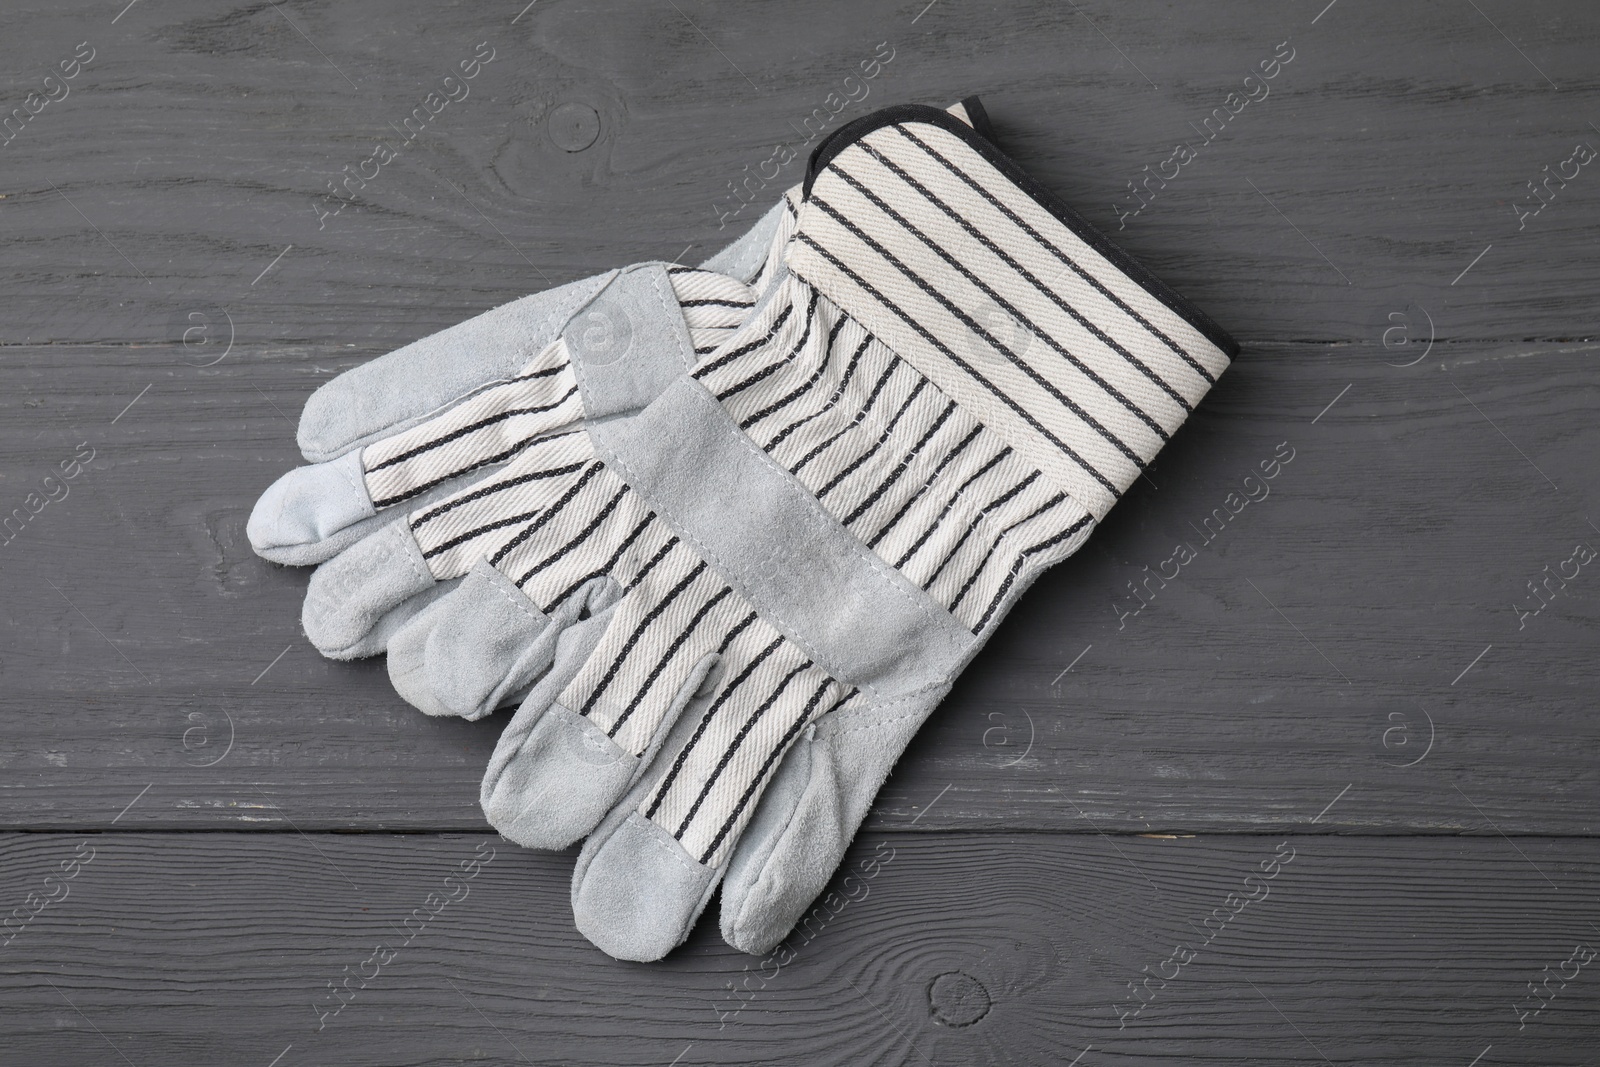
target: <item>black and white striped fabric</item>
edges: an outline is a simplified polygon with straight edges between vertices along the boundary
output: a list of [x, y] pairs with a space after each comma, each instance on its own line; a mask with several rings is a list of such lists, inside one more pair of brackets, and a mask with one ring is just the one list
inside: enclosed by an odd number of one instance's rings
[[[893, 568], [973, 636], [974, 651], [1036, 575], [1073, 552], [1226, 367], [1232, 342], [1200, 315], [1009, 171], [1010, 164], [959, 123], [933, 120], [919, 108], [914, 122], [896, 116], [855, 134], [819, 168], [800, 214], [777, 292], [691, 374], [752, 444], [799, 484], [884, 567]], [[596, 456], [585, 433], [542, 442], [517, 475], [540, 487], [533, 513], [487, 557], [546, 613], [602, 575], [625, 590], [603, 637], [555, 703], [589, 720], [632, 757], [647, 754], [712, 658], [722, 664], [721, 680], [678, 751], [659, 756], [635, 809], [702, 865], [725, 862], [782, 753], [808, 723], [866, 698], [852, 682], [833, 677], [806, 652], [806, 638], [768, 617], [695, 547], [696, 533], [664, 518], [674, 502], [651, 499]], [[805, 548], [797, 546], [792, 566], [807, 567]]]
[[[540, 484], [537, 512], [488, 558], [547, 614], [596, 578], [608, 575], [626, 591], [595, 651], [557, 701], [600, 726], [619, 747], [637, 757], [649, 748], [690, 679], [710, 655], [722, 660], [725, 680], [683, 750], [667, 763], [640, 813], [669, 831], [697, 862], [717, 866], [726, 858], [775, 764], [802, 727], [858, 696], [854, 688], [833, 679], [741, 596], [593, 454], [583, 433], [549, 439], [530, 450], [528, 471]], [[761, 350], [708, 362], [695, 376], [722, 399], [757, 444], [810, 489], [848, 529], [916, 583], [975, 634], [993, 625], [1008, 594], [1078, 547], [1093, 525], [1088, 512], [1019, 459], [1013, 449], [930, 385], [925, 377], [804, 286], [795, 282], [739, 335], [761, 339]]]
[[1100, 518], [1135, 479], [1227, 366], [1234, 343], [1201, 312], [1161, 284], [967, 128], [926, 115], [911, 123], [880, 114], [842, 135], [809, 187], [798, 244], [789, 253], [788, 266], [924, 373], [936, 387], [992, 429], [1054, 485]]
[[723, 661], [724, 682], [701, 730], [663, 779], [649, 813], [671, 827], [700, 863], [719, 863], [737, 836], [761, 782], [802, 725], [847, 701], [853, 693], [829, 677], [739, 595], [596, 456], [586, 434], [575, 431], [539, 440], [502, 473], [506, 481], [518, 481], [523, 511], [508, 516], [491, 507], [489, 521], [466, 520], [468, 541], [446, 530], [437, 506], [411, 519], [430, 565], [445, 573], [460, 565], [451, 554], [465, 549], [470, 558], [484, 557], [547, 615], [596, 580], [614, 580], [624, 592], [597, 647], [559, 698], [559, 703], [592, 720], [626, 753], [638, 757], [648, 748], [696, 672], [703, 673], [708, 655]]
[[885, 562], [903, 573], [976, 635], [991, 623], [1026, 567], [1030, 574], [1068, 555], [1087, 534], [1092, 521], [1082, 505], [1046, 479], [1001, 438], [931, 383], [922, 373], [805, 284], [796, 279], [746, 332], [767, 324], [775, 345], [761, 361], [709, 361], [693, 374], [722, 403], [757, 444], [818, 497], [827, 510]]

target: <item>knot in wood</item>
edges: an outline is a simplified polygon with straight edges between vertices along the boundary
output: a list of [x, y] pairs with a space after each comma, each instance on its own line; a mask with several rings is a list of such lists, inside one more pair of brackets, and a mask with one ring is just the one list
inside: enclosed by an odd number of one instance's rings
[[930, 1013], [935, 1021], [942, 1025], [953, 1027], [971, 1026], [985, 1016], [990, 1009], [992, 1002], [987, 990], [977, 979], [963, 972], [953, 971], [938, 975], [929, 986]]
[[550, 137], [557, 147], [571, 153], [580, 152], [593, 145], [598, 138], [601, 126], [599, 115], [593, 107], [583, 103], [569, 102], [558, 106], [550, 112], [547, 122]]

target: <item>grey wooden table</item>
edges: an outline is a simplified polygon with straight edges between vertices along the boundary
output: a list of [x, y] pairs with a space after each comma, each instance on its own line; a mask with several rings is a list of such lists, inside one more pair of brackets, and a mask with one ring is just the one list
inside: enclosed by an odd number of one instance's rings
[[[691, 0], [326, 3], [309, 0], [17, 0], [0, 35], [0, 576], [0, 908], [0, 1064], [601, 1064], [1600, 1064], [1600, 665], [1599, 341], [1600, 11], [1577, 0], [1123, 4], [1094, 0], [730, 5]], [[392, 696], [381, 664], [322, 661], [297, 625], [306, 574], [255, 559], [242, 532], [254, 496], [297, 459], [292, 427], [305, 396], [335, 373], [521, 294], [627, 261], [708, 254], [800, 174], [768, 162], [881, 103], [946, 101], [977, 91], [1018, 159], [1243, 340], [1243, 355], [1083, 552], [1033, 590], [901, 762], [846, 863], [834, 900], [809, 914], [781, 966], [728, 950], [709, 924], [660, 965], [617, 964], [572, 930], [565, 888], [573, 857], [520, 851], [488, 830], [475, 799], [497, 724], [426, 720]], [[421, 922], [445, 873], [478, 856], [469, 894]], [[1247, 494], [1245, 476], [1277, 455], [1278, 477]]]

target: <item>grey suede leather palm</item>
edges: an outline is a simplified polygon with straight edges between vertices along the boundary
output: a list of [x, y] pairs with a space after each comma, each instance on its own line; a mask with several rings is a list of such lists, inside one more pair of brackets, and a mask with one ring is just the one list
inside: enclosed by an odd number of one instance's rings
[[635, 491], [639, 491], [690, 545], [772, 623], [834, 677], [873, 694], [905, 692], [944, 679], [977, 639], [927, 594], [871, 552], [818, 503], [816, 497], [754, 444], [699, 382], [684, 375], [635, 417], [597, 422], [587, 430], [598, 451]]

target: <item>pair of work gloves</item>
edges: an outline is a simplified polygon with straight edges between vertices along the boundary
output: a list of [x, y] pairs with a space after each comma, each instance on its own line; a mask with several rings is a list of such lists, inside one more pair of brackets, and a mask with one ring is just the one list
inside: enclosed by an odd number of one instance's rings
[[307, 637], [333, 659], [385, 654], [396, 691], [425, 713], [476, 719], [515, 703], [481, 785], [482, 808], [498, 832], [528, 847], [558, 849], [583, 840], [570, 891], [577, 928], [617, 959], [657, 960], [683, 941], [720, 884], [722, 934], [732, 947], [763, 954], [781, 941], [827, 884], [899, 754], [1020, 595], [1042, 571], [1074, 552], [1207, 391], [1238, 349], [1227, 335], [1035, 182], [993, 143], [981, 107], [971, 99], [951, 109], [893, 106], [843, 126], [815, 149], [804, 180], [742, 238], [697, 268], [647, 262], [528, 296], [338, 376], [308, 399], [297, 436], [307, 461], [264, 493], [248, 525], [257, 553], [280, 564], [315, 565], [302, 615]]

